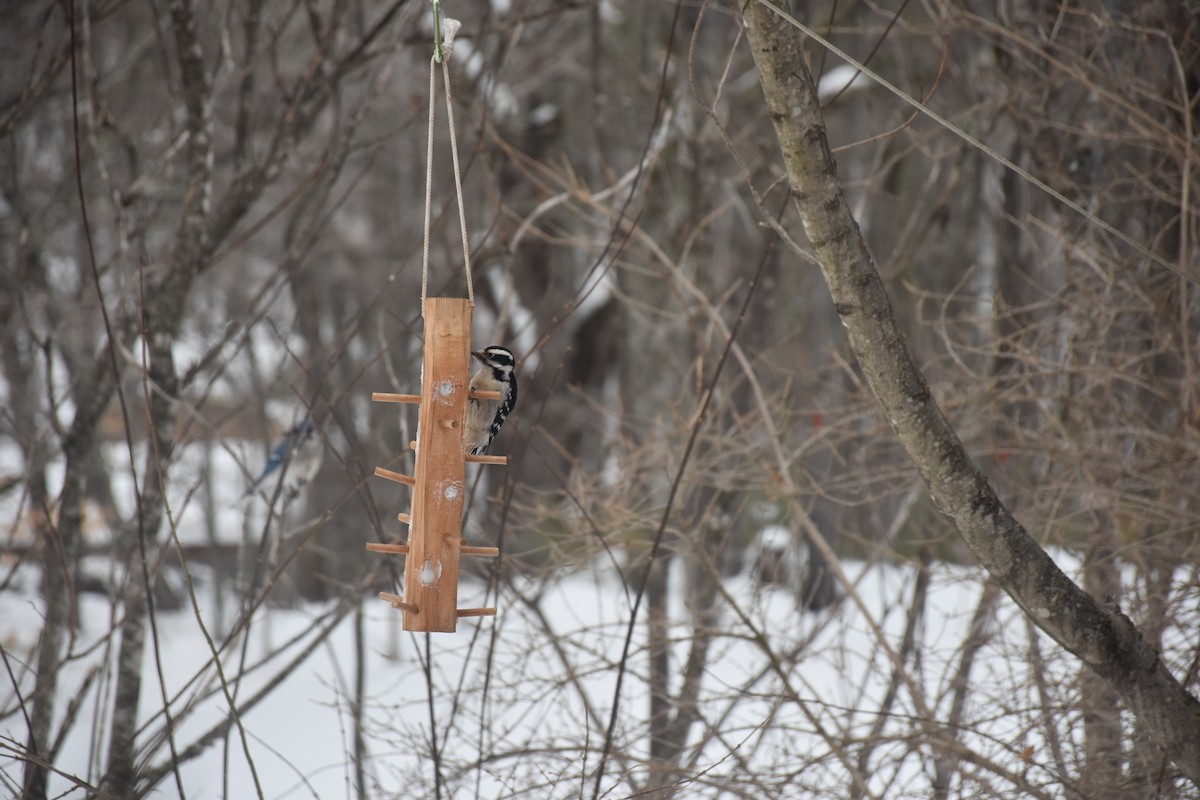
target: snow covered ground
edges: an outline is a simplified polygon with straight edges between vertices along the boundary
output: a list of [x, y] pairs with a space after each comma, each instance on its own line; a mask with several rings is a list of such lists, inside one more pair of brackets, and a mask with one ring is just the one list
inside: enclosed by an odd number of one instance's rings
[[[497, 618], [463, 622], [455, 634], [413, 635], [400, 632], [400, 614], [383, 601], [364, 597], [365, 771], [372, 796], [435, 797], [431, 716], [437, 737], [443, 797], [574, 797], [591, 788], [610, 714], [631, 604], [611, 569], [598, 568], [501, 593]], [[688, 771], [696, 782], [684, 796], [724, 796], [716, 785], [759, 784], [756, 796], [806, 797], [847, 784], [845, 760], [857, 758], [860, 741], [871, 730], [892, 673], [891, 660], [870, 627], [878, 624], [891, 648], [899, 648], [913, 593], [914, 571], [907, 567], [849, 565], [871, 622], [846, 599], [830, 614], [799, 614], [790, 595], [738, 577], [725, 582], [727, 595], [709, 655]], [[183, 752], [228, 715], [227, 690], [241, 708], [272, 680], [283, 682], [240, 717], [245, 739], [236, 728], [178, 768], [178, 780], [188, 798], [250, 797], [285, 798], [354, 798], [355, 609], [329, 604], [294, 609], [260, 608], [250, 632], [221, 654], [226, 691], [213, 667], [212, 651], [196, 618], [212, 618], [212, 587], [200, 584], [196, 608], [158, 615], [159, 662], [147, 657], [142, 704], [146, 725], [139, 742], [156, 744], [146, 761], [151, 768], [171, 763], [161, 710], [164, 694], [172, 699], [176, 752]], [[920, 745], [912, 746], [925, 713], [944, 718], [950, 703], [951, 678], [982, 587], [973, 569], [938, 567], [931, 585], [924, 622], [918, 626], [920, 657], [907, 671], [920, 684], [921, 706], [902, 688], [871, 760], [871, 788], [886, 797], [923, 796], [930, 784]], [[961, 737], [967, 746], [1038, 785], [1054, 786], [1052, 769], [1029, 722], [1035, 702], [1027, 675], [1025, 623], [1005, 601], [990, 628], [995, 634], [974, 672], [975, 694]], [[608, 760], [602, 787], [621, 797], [644, 776], [647, 661], [643, 625], [637, 625], [621, 695], [614, 756]], [[32, 570], [23, 570], [19, 587], [0, 595], [0, 634], [23, 693], [29, 691], [41, 611]], [[94, 668], [113, 662], [108, 601], [90, 594], [82, 599], [81, 631], [62, 674], [63, 698], [73, 697]], [[99, 706], [107, 702], [108, 682], [98, 679], [84, 695], [77, 724], [55, 762], [59, 769], [92, 782], [103, 768]], [[674, 596], [675, 672], [681, 675], [692, 639], [684, 589]], [[0, 695], [6, 715], [0, 722], [6, 748], [23, 740], [24, 725], [10, 685]], [[466, 584], [461, 604], [485, 604], [482, 585]], [[178, 796], [176, 778], [169, 774], [157, 785], [156, 797]], [[61, 774], [53, 782], [54, 796], [82, 797]], [[8, 781], [19, 781], [20, 765], [0, 754], [0, 767]], [[1012, 711], [1001, 715], [990, 703], [1002, 703]], [[422, 663], [432, 653], [429, 679]]]
[[[459, 606], [498, 606], [498, 617], [462, 620], [457, 634], [412, 635], [401, 631], [401, 614], [371, 594], [294, 608], [262, 604], [247, 629], [226, 641], [239, 601], [200, 564], [192, 570], [195, 597], [178, 610], [159, 612], [143, 672], [140, 744], [144, 770], [157, 776], [153, 796], [165, 798], [355, 798], [359, 766], [370, 797], [591, 797], [615, 703], [614, 741], [599, 784], [604, 797], [627, 797], [646, 784], [650, 697], [645, 604], [634, 627], [618, 695], [617, 684], [635, 599], [607, 555], [587, 565], [505, 586], [497, 598], [475, 579], [463, 578]], [[1039, 633], [1002, 594], [983, 624], [962, 719], [948, 731], [956, 678], [984, 587], [975, 568], [935, 563], [910, 650], [903, 649], [918, 575], [913, 563], [844, 563], [853, 587], [831, 608], [817, 614], [799, 610], [791, 592], [758, 584], [746, 574], [721, 579], [716, 621], [697, 628], [692, 602], [698, 593], [676, 560], [669, 581], [670, 695], [678, 696], [694, 642], [710, 639], [680, 775], [682, 797], [844, 798], [861, 772], [869, 797], [928, 797], [947, 735], [963, 758], [951, 796], [1062, 796], [1062, 776], [1078, 773], [1078, 664]], [[108, 597], [80, 594], [80, 626], [60, 675], [54, 731], [75, 715], [54, 760], [53, 796], [84, 797], [73, 778], [94, 784], [105, 771], [118, 636]], [[183, 544], [239, 543], [245, 513], [262, 516], [262, 505], [237, 502], [262, 456], [250, 447], [185, 447], [172, 473], [172, 507]], [[0, 592], [0, 637], [9, 672], [0, 689], [0, 790], [19, 788], [27, 727], [21, 703], [31, 692], [43, 612], [37, 565], [30, 558]], [[11, 492], [0, 505], [14, 545], [29, 544]], [[1195, 633], [1170, 628], [1164, 635], [1165, 654], [1177, 664]], [[215, 526], [202, 511], [201, 487], [214, 488]], [[362, 745], [356, 748], [354, 710], [361, 675]], [[108, 535], [101, 523], [84, 534], [101, 551]], [[132, 495], [127, 475], [114, 471], [114, 493]], [[108, 574], [107, 558], [92, 555], [91, 574]], [[1070, 553], [1054, 556], [1073, 575], [1079, 566]], [[1200, 609], [1175, 615], [1200, 625]], [[7, 556], [0, 563], [6, 576], [16, 562]], [[169, 702], [172, 738], [161, 709]]]

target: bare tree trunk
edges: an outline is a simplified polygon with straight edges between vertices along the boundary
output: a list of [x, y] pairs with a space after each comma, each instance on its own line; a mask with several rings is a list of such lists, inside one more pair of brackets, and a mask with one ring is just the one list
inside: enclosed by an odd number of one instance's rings
[[[680, 672], [671, 671], [669, 655], [670, 642], [666, 598], [669, 593], [667, 578], [660, 579], [662, 630], [658, 632], [660, 652], [651, 651], [652, 675], [651, 691], [659, 694], [658, 703], [652, 701], [650, 722], [651, 744], [650, 774], [645, 790], [663, 798], [674, 796], [685, 770], [684, 760], [692, 727], [700, 718], [700, 697], [713, 640], [718, 634], [719, 609], [717, 583], [719, 579], [721, 551], [728, 545], [728, 519], [721, 506], [734, 496], [723, 493], [711, 501], [709, 511], [688, 522], [687, 527], [694, 531], [694, 537], [678, 555], [686, 567], [686, 585], [683, 590], [690, 615], [690, 629], [688, 653]], [[673, 672], [678, 675], [676, 689], [672, 692], [670, 685]], [[664, 576], [668, 573], [669, 562], [660, 567]], [[651, 635], [655, 634], [651, 611]], [[648, 585], [648, 604], [651, 596]]]
[[[79, 528], [64, 526], [61, 516], [57, 528], [51, 526], [44, 510], [48, 508], [44, 472], [31, 473], [28, 488], [42, 553], [43, 593], [46, 605], [41, 637], [39, 641], [35, 683], [27, 743], [28, 756], [24, 776], [23, 797], [27, 800], [44, 800], [47, 795], [47, 769], [38, 761], [50, 758], [48, 747], [64, 639], [69, 623], [74, 595], [71, 579], [79, 548]], [[69, 492], [74, 495], [77, 508], [79, 495], [77, 482], [69, 480], [64, 489], [64, 502]]]
[[[1082, 703], [1084, 762], [1079, 786], [1085, 796], [1099, 800], [1122, 797], [1123, 734], [1120, 718], [1120, 697], [1110, 683], [1085, 666], [1080, 673], [1080, 689]], [[1092, 531], [1084, 553], [1084, 586], [1095, 599], [1111, 604], [1120, 594], [1120, 580], [1115, 559], [1116, 553], [1107, 531]]]
[[[74, 575], [81, 546], [83, 485], [87, 462], [91, 457], [100, 417], [114, 391], [115, 382], [109, 369], [107, 353], [101, 353], [86, 380], [81, 382], [74, 395], [78, 409], [63, 446], [65, 458], [64, 483], [58, 502], [58, 526], [51, 525], [44, 512], [49, 508], [44, 483], [31, 482], [31, 500], [35, 505], [43, 556], [43, 590], [47, 605], [42, 637], [39, 643], [33, 710], [30, 721], [29, 746], [31, 756], [49, 758], [53, 755], [47, 750], [65, 634], [76, 626], [76, 598]], [[31, 759], [26, 766], [23, 797], [40, 799], [46, 796], [48, 774], [45, 767]]]
[[[172, 351], [173, 337], [170, 323], [165, 323], [160, 335], [147, 338], [160, 344], [150, 346], [150, 363], [147, 379], [154, 388], [148, 393], [152, 443], [147, 455], [144, 484], [138, 499], [138, 518], [136, 526], [119, 546], [121, 559], [127, 566], [124, 596], [124, 610], [118, 659], [108, 766], [104, 784], [107, 791], [117, 797], [133, 797], [136, 793], [136, 733], [142, 683], [147, 617], [153, 611], [151, 563], [155, 560], [157, 538], [165, 517], [165, 477], [175, 449], [174, 398], [178, 390]], [[156, 303], [146, 305], [149, 313]], [[160, 319], [148, 313], [150, 319]]]
[[[121, 640], [117, 662], [117, 684], [114, 696], [111, 734], [109, 738], [109, 757], [106, 777], [103, 785], [106, 792], [117, 797], [130, 797], [134, 796], [136, 747], [134, 732], [137, 726], [145, 635], [145, 609], [142, 583], [140, 573], [128, 575], [124, 610], [126, 615], [120, 629]], [[126, 562], [132, 564], [132, 558]]]
[[[22, 797], [40, 800], [46, 797], [48, 771], [42, 760], [53, 760], [50, 737], [65, 640], [77, 625], [77, 598], [74, 581], [80, 551], [83, 516], [82, 506], [87, 465], [93, 455], [100, 416], [113, 394], [115, 382], [108, 368], [108, 354], [102, 351], [80, 377], [72, 395], [77, 411], [61, 445], [65, 463], [62, 490], [57, 502], [57, 522], [50, 521], [51, 502], [46, 484], [45, 467], [49, 455], [42, 440], [22, 441], [26, 464], [29, 502], [42, 558], [42, 592], [47, 604], [38, 649], [27, 740], [29, 757], [23, 777]], [[30, 393], [39, 382], [29, 353], [22, 353], [16, 335], [3, 337], [3, 368], [11, 391], [9, 410], [19, 431], [36, 432], [43, 426], [37, 419], [37, 405]], [[16, 309], [0, 301], [6, 322], [17, 319]], [[20, 295], [20, 281], [5, 293], [10, 300]]]
[[[39, 439], [21, 442], [31, 519], [42, 556], [42, 589], [46, 604], [35, 670], [35, 681], [27, 732], [27, 751], [29, 756], [23, 776], [23, 797], [41, 800], [46, 797], [46, 768], [38, 763], [38, 759], [46, 758], [64, 636], [68, 623], [70, 601], [73, 596], [70, 583], [78, 547], [78, 531], [63, 531], [61, 520], [57, 529], [51, 525], [47, 512], [50, 507], [45, 470], [49, 456]], [[15, 321], [19, 312], [16, 304], [22, 276], [15, 275], [5, 281], [0, 297], [0, 334], [0, 354], [6, 382], [11, 389], [9, 410], [17, 430], [37, 431], [35, 418], [36, 401], [30, 396], [37, 382], [28, 349], [19, 346]], [[67, 470], [68, 483], [73, 472]]]
[[144, 382], [150, 429], [150, 444], [137, 511], [136, 540], [126, 543], [124, 555], [128, 567], [108, 763], [103, 787], [116, 797], [133, 797], [136, 793], [136, 734], [145, 647], [147, 612], [153, 613], [148, 563], [165, 516], [165, 477], [175, 449], [175, 400], [180, 387], [172, 351], [190, 288], [211, 252], [207, 215], [211, 193], [212, 152], [209, 125], [209, 91], [193, 10], [189, 0], [173, 0], [170, 10], [178, 53], [188, 129], [187, 174], [173, 260], [153, 274], [142, 299], [143, 327], [147, 363]]
[[938, 509], [950, 519], [981, 563], [1037, 625], [1119, 691], [1129, 707], [1163, 745], [1176, 765], [1192, 782], [1200, 786], [1200, 702], [1181, 686], [1126, 616], [1103, 607], [1066, 576], [1003, 505], [985, 476], [977, 469], [938, 406], [897, 325], [891, 303], [845, 199], [828, 144], [816, 92], [805, 60], [802, 35], [766, 3], [743, 0], [741, 7], [769, 113], [776, 131], [793, 197], [853, 351], [892, 428], [922, 476]]
[[354, 771], [355, 790], [358, 800], [366, 800], [368, 796], [366, 784], [366, 764], [368, 756], [364, 726], [364, 715], [367, 679], [366, 675], [367, 653], [365, 630], [365, 616], [363, 612], [363, 598], [359, 597], [354, 613], [355, 677], [353, 707]]
[[666, 729], [669, 725], [672, 705], [670, 687], [671, 669], [668, 602], [669, 573], [671, 554], [665, 550], [647, 566], [650, 571], [646, 585], [647, 625], [647, 648], [649, 663], [649, 689], [648, 730], [650, 753], [649, 788], [661, 785], [663, 773], [670, 773], [667, 752]]

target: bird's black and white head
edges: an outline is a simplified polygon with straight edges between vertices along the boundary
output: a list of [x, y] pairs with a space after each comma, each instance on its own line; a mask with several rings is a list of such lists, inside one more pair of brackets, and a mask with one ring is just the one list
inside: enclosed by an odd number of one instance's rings
[[515, 358], [510, 350], [502, 346], [493, 345], [487, 347], [480, 351], [472, 352], [472, 356], [480, 362], [484, 368], [489, 369], [494, 380], [500, 383], [506, 383], [510, 380], [515, 368]]

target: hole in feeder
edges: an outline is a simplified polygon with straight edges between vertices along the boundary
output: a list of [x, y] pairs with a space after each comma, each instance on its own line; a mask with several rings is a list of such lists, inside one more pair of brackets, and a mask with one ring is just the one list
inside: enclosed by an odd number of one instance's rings
[[460, 499], [462, 495], [462, 485], [456, 481], [450, 481], [441, 485], [441, 493], [443, 498], [450, 502], [454, 502]]
[[445, 380], [436, 387], [436, 391], [441, 397], [446, 398], [452, 396], [455, 392], [455, 387], [453, 381], [449, 380]]
[[430, 587], [434, 585], [440, 577], [442, 573], [442, 566], [440, 562], [433, 562], [431, 558], [427, 558], [420, 570], [419, 577], [421, 584], [425, 587]]

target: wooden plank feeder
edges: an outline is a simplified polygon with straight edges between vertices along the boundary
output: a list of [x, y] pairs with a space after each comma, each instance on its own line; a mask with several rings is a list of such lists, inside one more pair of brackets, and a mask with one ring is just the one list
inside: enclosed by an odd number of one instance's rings
[[[398, 514], [399, 521], [409, 526], [408, 544], [367, 543], [368, 551], [406, 556], [404, 596], [381, 591], [380, 597], [402, 611], [405, 631], [455, 632], [458, 617], [495, 616], [496, 608], [457, 608], [457, 598], [460, 555], [499, 556], [498, 548], [463, 545], [461, 532], [465, 497], [465, 463], [507, 464], [507, 457], [466, 455], [463, 442], [470, 378], [470, 333], [474, 304], [463, 298], [426, 298], [424, 306], [424, 355], [421, 395], [372, 393], [372, 401], [419, 404], [419, 415], [414, 476], [408, 476], [377, 466], [375, 475], [413, 488], [412, 514]], [[499, 399], [499, 392], [469, 392], [478, 399]]]

